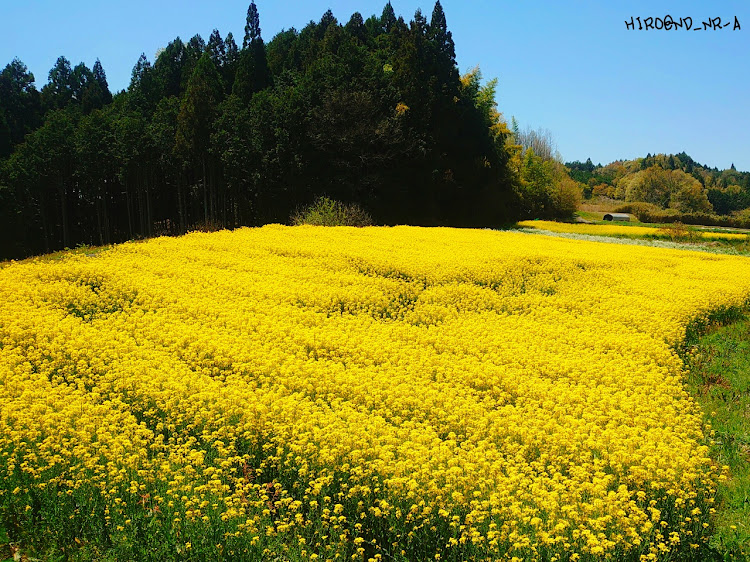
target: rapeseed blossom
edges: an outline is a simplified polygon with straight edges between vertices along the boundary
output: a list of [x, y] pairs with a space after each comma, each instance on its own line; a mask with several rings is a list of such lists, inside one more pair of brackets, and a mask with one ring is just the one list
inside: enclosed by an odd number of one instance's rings
[[710, 321], [716, 311], [745, 306], [750, 290], [750, 262], [745, 258], [643, 247], [609, 245], [518, 233], [452, 229], [269, 226], [124, 244], [94, 256], [72, 255], [59, 261], [10, 264], [0, 272], [0, 513], [19, 537], [62, 545], [107, 545], [119, 559], [177, 558], [404, 559], [586, 559], [615, 556], [638, 560], [680, 557], [706, 544], [716, 484], [724, 473], [709, 460], [702, 414], [682, 385], [683, 366], [675, 350], [693, 323]]

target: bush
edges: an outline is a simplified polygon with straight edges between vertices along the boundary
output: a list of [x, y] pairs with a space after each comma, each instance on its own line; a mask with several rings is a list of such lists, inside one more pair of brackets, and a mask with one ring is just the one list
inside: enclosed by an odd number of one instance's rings
[[553, 211], [558, 218], [573, 218], [581, 203], [582, 194], [578, 183], [570, 178], [566, 177], [553, 186], [552, 195]]
[[190, 231], [208, 233], [213, 232], [217, 232], [223, 228], [219, 222], [211, 220], [202, 221], [195, 223], [192, 227], [188, 229]]
[[687, 226], [680, 222], [676, 222], [665, 227], [658, 229], [657, 233], [662, 236], [667, 236], [672, 242], [696, 242], [701, 240], [701, 233], [695, 229]]
[[300, 211], [295, 212], [291, 218], [292, 225], [300, 225], [305, 224], [323, 226], [355, 226], [359, 227], [370, 226], [374, 223], [369, 214], [356, 204], [345, 204], [324, 196], [316, 199], [314, 203]]

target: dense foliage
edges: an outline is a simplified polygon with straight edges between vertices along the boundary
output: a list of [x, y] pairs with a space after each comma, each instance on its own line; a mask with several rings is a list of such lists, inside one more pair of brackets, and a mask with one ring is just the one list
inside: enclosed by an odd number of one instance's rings
[[517, 143], [495, 105], [496, 80], [483, 83], [478, 67], [460, 77], [456, 64], [454, 43], [439, 1], [428, 20], [419, 10], [408, 24], [387, 3], [381, 16], [364, 19], [358, 12], [342, 23], [329, 11], [301, 30], [282, 30], [267, 45], [262, 38], [258, 8], [251, 2], [241, 43], [214, 30], [207, 43], [199, 34], [186, 42], [177, 38], [160, 51], [153, 65], [143, 54], [135, 65], [128, 89], [112, 97], [100, 62], [91, 70], [60, 57], [40, 93], [35, 88], [34, 77], [17, 58], [0, 75], [0, 258], [27, 255], [80, 244], [101, 244], [157, 234], [288, 221], [293, 211], [323, 195], [344, 203], [357, 203], [380, 224], [462, 225], [491, 226], [519, 217], [571, 215], [576, 199], [564, 168], [547, 154], [536, 155]]
[[750, 293], [750, 263], [746, 258], [475, 229], [367, 228], [272, 225], [122, 244], [92, 256], [83, 254], [4, 265], [0, 276], [0, 522], [21, 546], [81, 560], [517, 560], [706, 560], [716, 487], [724, 472], [710, 460], [701, 412], [683, 388], [683, 364], [675, 351], [695, 326], [734, 315]]

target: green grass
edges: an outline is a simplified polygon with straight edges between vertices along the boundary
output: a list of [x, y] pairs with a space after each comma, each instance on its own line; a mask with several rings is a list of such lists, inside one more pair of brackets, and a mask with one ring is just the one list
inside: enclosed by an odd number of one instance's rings
[[729, 467], [729, 479], [720, 485], [717, 509], [716, 529], [711, 543], [718, 560], [750, 560], [750, 319], [745, 319], [717, 329], [695, 341], [690, 347], [686, 360], [688, 371], [688, 388], [699, 403], [712, 428], [711, 455], [718, 463]]
[[0, 522], [0, 562], [13, 561], [13, 552], [10, 546], [10, 540], [6, 530]]

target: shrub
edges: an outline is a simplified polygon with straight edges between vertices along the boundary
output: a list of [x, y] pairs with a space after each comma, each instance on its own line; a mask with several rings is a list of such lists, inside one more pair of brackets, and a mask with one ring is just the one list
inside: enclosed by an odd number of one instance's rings
[[292, 225], [301, 225], [303, 224], [325, 226], [356, 226], [360, 227], [371, 226], [373, 222], [369, 214], [356, 204], [345, 204], [324, 196], [316, 199], [310, 206], [306, 207], [300, 211], [296, 211], [291, 218]]
[[561, 218], [573, 218], [581, 203], [582, 194], [578, 183], [571, 179], [566, 177], [553, 186], [552, 195], [552, 199], [555, 215]]
[[687, 226], [680, 222], [676, 222], [657, 230], [657, 233], [662, 236], [667, 236], [672, 242], [695, 242], [701, 240], [701, 234], [693, 228]]
[[735, 226], [743, 228], [750, 228], [750, 208], [737, 211], [731, 214], [731, 220], [733, 221]]
[[212, 232], [217, 232], [223, 228], [219, 222], [211, 220], [196, 222], [192, 227], [188, 229], [190, 231], [207, 233]]

